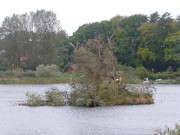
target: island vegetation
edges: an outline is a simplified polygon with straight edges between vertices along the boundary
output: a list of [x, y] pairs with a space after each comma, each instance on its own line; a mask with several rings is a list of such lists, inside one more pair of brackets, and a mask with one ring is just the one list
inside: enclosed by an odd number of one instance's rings
[[26, 93], [27, 101], [23, 103], [18, 104], [20, 105], [31, 106], [46, 106], [44, 105], [49, 106], [63, 106], [67, 104], [68, 95], [66, 91], [60, 91], [59, 89], [55, 88], [51, 88], [51, 89], [46, 91], [45, 94], [46, 95], [41, 95], [34, 93], [30, 93], [28, 92]]

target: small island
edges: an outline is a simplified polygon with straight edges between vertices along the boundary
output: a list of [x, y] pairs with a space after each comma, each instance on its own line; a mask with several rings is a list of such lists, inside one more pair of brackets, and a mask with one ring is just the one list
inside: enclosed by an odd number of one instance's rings
[[148, 84], [134, 85], [127, 85], [128, 81], [130, 83], [127, 79], [122, 72], [122, 67], [118, 64], [114, 55], [113, 50], [114, 46], [111, 40], [112, 36], [107, 38], [108, 43], [101, 44], [101, 41], [98, 39], [94, 40], [90, 40], [83, 46], [79, 47], [71, 43], [74, 49], [74, 69], [72, 77], [71, 85], [72, 87], [72, 91], [69, 96], [67, 95], [65, 96], [62, 91], [51, 89], [53, 90], [47, 92], [44, 101], [41, 95], [37, 95], [26, 93], [28, 98], [27, 103], [23, 104], [24, 105], [36, 106], [41, 105], [48, 105], [59, 106], [67, 104], [75, 106], [86, 107], [106, 106], [123, 105], [153, 104], [154, 103], [153, 96], [154, 88]]

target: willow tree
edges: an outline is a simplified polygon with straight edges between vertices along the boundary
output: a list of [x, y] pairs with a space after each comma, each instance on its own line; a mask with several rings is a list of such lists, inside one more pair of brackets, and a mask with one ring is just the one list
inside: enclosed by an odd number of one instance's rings
[[115, 84], [116, 74], [116, 68], [117, 62], [113, 52], [114, 50], [114, 44], [112, 40], [113, 37], [115, 33], [113, 35], [109, 36], [107, 36], [107, 42], [100, 40], [100, 36], [96, 36], [94, 39], [88, 40], [86, 44], [84, 45], [78, 46], [71, 44], [75, 50], [74, 51], [74, 55], [75, 69], [74, 73], [73, 82], [74, 84], [78, 84], [78, 88], [77, 85], [73, 85], [75, 89], [75, 91], [73, 92], [71, 97], [77, 97], [75, 98], [70, 98], [73, 100], [69, 101], [73, 104], [81, 106], [94, 106], [99, 105], [102, 99], [101, 97], [102, 93], [101, 88], [105, 86], [110, 87], [111, 94], [109, 95], [113, 96], [118, 95], [119, 84]]

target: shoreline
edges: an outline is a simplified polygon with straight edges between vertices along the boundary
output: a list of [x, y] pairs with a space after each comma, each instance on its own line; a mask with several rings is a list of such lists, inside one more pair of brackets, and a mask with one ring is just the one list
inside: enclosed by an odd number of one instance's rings
[[[14, 77], [0, 77], [0, 84], [59, 84], [70, 83], [71, 77], [72, 76], [68, 76], [64, 77], [65, 76], [61, 77], [20, 77], [22, 78]], [[168, 79], [164, 80], [160, 81], [162, 82], [150, 81], [149, 84], [180, 84], [180, 83], [168, 81]], [[139, 83], [135, 83], [133, 84], [137, 84]]]

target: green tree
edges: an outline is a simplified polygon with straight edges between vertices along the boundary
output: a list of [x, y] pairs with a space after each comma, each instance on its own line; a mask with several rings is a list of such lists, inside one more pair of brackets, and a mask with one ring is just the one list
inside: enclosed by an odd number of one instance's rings
[[59, 22], [56, 17], [56, 14], [50, 11], [40, 10], [35, 13], [31, 11], [29, 14], [15, 15], [15, 14], [11, 17], [6, 17], [3, 22], [2, 26], [0, 29], [1, 41], [0, 41], [3, 46], [2, 48], [5, 50], [5, 55], [1, 62], [4, 66], [11, 67], [17, 67], [25, 69], [35, 69], [38, 65], [43, 64], [48, 65], [55, 64], [63, 68], [68, 62], [71, 59], [69, 53], [69, 44], [67, 35], [61, 28]]
[[178, 63], [179, 65], [180, 59], [180, 31], [179, 31], [175, 33], [170, 36], [167, 37], [164, 42], [167, 46], [164, 51], [165, 51], [165, 55], [164, 57], [166, 61], [174, 61]]
[[161, 37], [162, 39], [166, 38], [166, 37], [168, 34], [168, 32], [170, 28], [173, 21], [172, 17], [171, 17], [170, 13], [167, 12], [163, 14], [160, 18], [157, 23], [158, 23], [158, 33]]
[[77, 43], [81, 44], [85, 44], [88, 40], [89, 39], [93, 39], [100, 35], [102, 39], [107, 40], [107, 36], [113, 34], [114, 30], [113, 27], [112, 22], [108, 21], [104, 21], [100, 22], [94, 22], [96, 23], [85, 24], [79, 27], [79, 28], [75, 33], [74, 31], [73, 36], [70, 37], [71, 42], [74, 44], [77, 42]]
[[164, 43], [165, 38], [168, 36], [168, 33], [171, 33], [175, 32], [177, 27], [177, 24], [178, 23], [174, 22], [169, 13], [165, 13], [161, 16], [156, 12], [150, 15], [150, 22], [145, 23], [141, 25], [138, 29], [139, 33], [140, 31], [140, 36], [139, 38], [140, 44], [138, 48], [139, 48], [136, 54], [138, 55], [138, 56], [136, 60], [137, 64], [141, 64], [140, 63], [147, 68], [150, 69], [154, 68], [156, 72], [157, 71], [161, 71], [166, 69], [168, 65], [169, 64], [165, 61], [164, 60], [164, 51], [167, 46]]
[[151, 14], [150, 17], [150, 21], [149, 19], [150, 23], [157, 23], [159, 21], [160, 17], [161, 16], [157, 13], [159, 12], [155, 12]]
[[6, 61], [7, 66], [10, 66], [14, 68], [18, 68], [22, 67], [21, 62], [21, 57], [25, 57], [26, 56], [24, 55], [29, 53], [27, 52], [32, 50], [26, 50], [24, 49], [28, 43], [25, 41], [28, 41], [29, 35], [29, 33], [27, 32], [21, 32], [23, 31], [19, 32], [17, 31], [12, 34], [10, 34], [3, 39], [3, 43], [5, 52], [5, 58], [4, 58]]
[[138, 48], [139, 43], [138, 36], [139, 38], [139, 33], [137, 30], [137, 28], [143, 24], [145, 22], [147, 22], [147, 16], [139, 14], [140, 15], [135, 15], [121, 19], [118, 25], [119, 25], [119, 27], [115, 36], [115, 41], [116, 45], [115, 50], [115, 55], [118, 59], [118, 62], [122, 63], [120, 64], [125, 64], [131, 66], [135, 66], [135, 64], [134, 62], [136, 58], [136, 52]]
[[32, 12], [31, 11], [30, 15], [32, 19], [32, 23], [34, 28], [33, 27], [34, 31], [33, 29], [34, 32], [40, 34], [38, 35], [43, 35], [49, 32], [55, 32], [57, 33], [62, 31], [62, 28], [60, 26], [60, 22], [61, 21], [57, 20], [56, 14], [51, 11], [41, 10], [37, 10], [37, 12], [36, 13]]
[[[157, 66], [158, 56], [162, 54], [161, 49], [159, 45], [159, 39], [157, 27], [158, 27], [157, 23], [144, 23], [137, 29], [140, 33], [140, 39], [139, 37], [140, 43], [139, 48], [136, 53], [138, 57], [136, 58], [139, 59], [146, 68], [155, 68], [156, 71]], [[136, 66], [138, 66], [137, 64]]]

